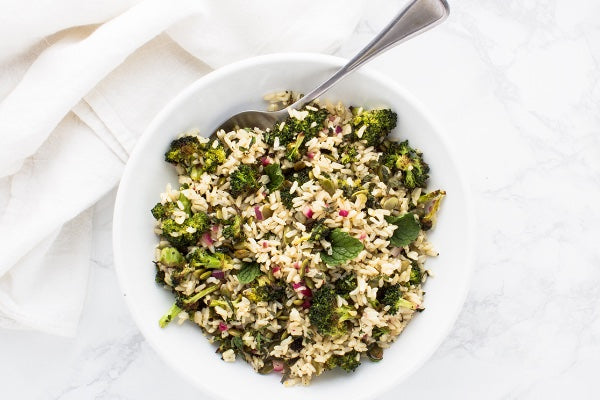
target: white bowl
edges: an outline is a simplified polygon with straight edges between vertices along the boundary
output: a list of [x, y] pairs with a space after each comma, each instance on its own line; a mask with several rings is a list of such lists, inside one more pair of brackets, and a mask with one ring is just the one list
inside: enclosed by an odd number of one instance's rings
[[388, 78], [364, 68], [349, 76], [328, 92], [323, 98], [366, 107], [389, 106], [399, 114], [399, 123], [393, 134], [399, 138], [408, 138], [411, 144], [421, 149], [432, 170], [429, 188], [443, 188], [449, 193], [443, 202], [437, 225], [430, 234], [430, 240], [440, 252], [439, 257], [428, 259], [427, 267], [436, 274], [426, 282], [425, 312], [417, 315], [379, 363], [364, 361], [355, 373], [327, 373], [316, 378], [310, 386], [287, 388], [280, 384], [278, 374], [260, 375], [242, 360], [233, 364], [223, 362], [195, 324], [189, 323], [180, 326], [173, 324], [164, 329], [159, 328], [158, 320], [173, 302], [172, 294], [154, 284], [153, 254], [157, 238], [153, 232], [154, 221], [149, 211], [157, 201], [167, 182], [178, 185], [174, 168], [163, 161], [163, 156], [171, 140], [179, 133], [196, 127], [205, 135], [226, 117], [243, 110], [264, 108], [263, 95], [269, 92], [288, 89], [306, 93], [346, 62], [342, 58], [313, 54], [276, 54], [248, 59], [220, 69], [198, 80], [169, 103], [156, 117], [138, 143], [127, 164], [118, 192], [115, 209], [113, 234], [115, 263], [122, 291], [134, 319], [146, 339], [168, 364], [198, 386], [205, 394], [224, 399], [245, 399], [284, 398], [288, 400], [325, 399], [363, 399], [372, 398], [398, 384], [418, 368], [435, 350], [450, 330], [461, 308], [467, 291], [471, 268], [472, 242], [472, 213], [465, 184], [448, 145], [449, 139], [414, 97]]

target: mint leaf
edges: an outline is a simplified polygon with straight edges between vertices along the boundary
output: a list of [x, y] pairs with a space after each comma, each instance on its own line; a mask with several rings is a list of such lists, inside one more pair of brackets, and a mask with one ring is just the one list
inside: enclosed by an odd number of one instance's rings
[[269, 181], [266, 186], [270, 193], [279, 189], [283, 183], [285, 179], [279, 164], [270, 164], [264, 167], [265, 174], [269, 177]]
[[330, 265], [339, 265], [356, 257], [364, 248], [363, 244], [357, 239], [351, 236], [347, 233], [336, 227], [331, 233], [330, 236], [331, 249], [332, 253], [331, 255], [324, 251], [321, 252], [321, 260]]
[[412, 243], [418, 236], [421, 228], [419, 223], [417, 222], [413, 213], [408, 213], [401, 216], [389, 216], [385, 218], [388, 223], [396, 225], [397, 227], [394, 232], [392, 237], [390, 238], [390, 242], [393, 246], [402, 247]]
[[243, 263], [242, 267], [237, 275], [239, 283], [242, 284], [246, 284], [250, 283], [261, 274], [260, 264], [254, 262], [252, 263]]

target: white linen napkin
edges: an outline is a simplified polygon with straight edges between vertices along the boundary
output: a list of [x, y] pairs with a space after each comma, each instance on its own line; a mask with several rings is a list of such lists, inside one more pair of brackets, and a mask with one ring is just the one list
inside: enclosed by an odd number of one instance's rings
[[363, 0], [336, 0], [303, 3], [280, 0], [247, 1], [167, 0], [80, 2], [70, 0], [40, 2], [13, 0], [1, 2], [4, 11], [0, 17], [0, 37], [12, 39], [0, 41], [0, 259], [0, 327], [33, 329], [69, 337], [75, 334], [86, 291], [91, 239], [91, 205], [117, 184], [128, 156], [140, 135], [156, 113], [179, 91], [214, 68], [248, 56], [280, 51], [306, 51], [329, 52], [335, 50], [354, 29], [361, 15]]

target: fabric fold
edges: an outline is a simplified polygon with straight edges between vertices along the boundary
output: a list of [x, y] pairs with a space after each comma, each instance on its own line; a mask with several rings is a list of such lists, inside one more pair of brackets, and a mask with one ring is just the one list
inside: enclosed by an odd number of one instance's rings
[[[144, 0], [106, 1], [104, 5], [75, 3], [71, 0], [58, 0], [51, 5], [39, 5], [37, 12], [31, 9], [32, 3], [11, 0], [1, 18], [0, 34], [19, 36], [13, 42], [0, 44], [0, 129], [0, 241], [4, 255], [0, 259], [0, 327], [34, 329], [58, 335], [74, 335], [85, 296], [90, 253], [91, 206], [118, 183], [129, 154], [143, 131], [166, 103], [186, 87], [215, 68], [243, 58], [266, 53], [292, 51], [331, 52], [341, 45], [358, 23], [365, 0], [333, 0], [323, 3], [307, 3], [300, 8], [292, 1], [266, 0], [261, 2], [189, 0]], [[38, 23], [24, 31], [18, 19], [35, 12], [30, 20]], [[173, 137], [181, 132], [164, 132]]]

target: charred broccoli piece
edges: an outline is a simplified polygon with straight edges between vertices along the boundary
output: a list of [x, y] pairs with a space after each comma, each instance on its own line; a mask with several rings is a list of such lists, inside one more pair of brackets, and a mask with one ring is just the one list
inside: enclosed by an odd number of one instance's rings
[[294, 194], [290, 193], [290, 189], [281, 189], [280, 192], [280, 197], [282, 202], [286, 208], [291, 209], [293, 208], [293, 198], [297, 197], [297, 196], [294, 192]]
[[304, 108], [301, 112], [308, 112], [304, 119], [301, 120], [291, 116], [287, 118], [282, 127], [281, 123], [276, 124], [270, 131], [265, 134], [265, 139], [266, 143], [273, 145], [277, 137], [279, 140], [279, 145], [285, 146], [295, 140], [297, 134], [304, 133], [305, 137], [307, 141], [316, 136], [323, 127], [324, 122], [328, 116], [328, 111], [324, 109], [320, 109], [316, 111]]
[[166, 161], [172, 164], [180, 164], [186, 167], [191, 167], [194, 165], [194, 161], [201, 155], [205, 147], [196, 136], [184, 136], [172, 141], [168, 150], [165, 154], [165, 161]]
[[303, 145], [305, 137], [305, 133], [300, 133], [296, 136], [295, 140], [291, 142], [286, 145], [286, 149], [285, 156], [289, 161], [294, 162], [298, 161], [301, 159], [305, 149], [302, 145]]
[[204, 150], [199, 158], [203, 162], [189, 168], [189, 174], [192, 180], [196, 181], [200, 180], [201, 175], [205, 172], [210, 173], [214, 173], [219, 165], [221, 165], [226, 159], [226, 152], [224, 147], [218, 140], [214, 140], [211, 144], [205, 145]]
[[429, 179], [429, 165], [422, 160], [422, 153], [410, 147], [407, 140], [399, 143], [393, 142], [389, 143], [380, 161], [393, 172], [401, 171], [402, 175], [401, 180], [405, 187], [411, 190], [417, 187], [425, 188], [428, 177]]
[[175, 208], [175, 207], [174, 203], [170, 202], [168, 202], [164, 204], [158, 203], [151, 209], [151, 212], [153, 216], [156, 220], [159, 220], [167, 218], [171, 215]]
[[353, 130], [353, 140], [365, 140], [368, 146], [376, 146], [394, 129], [397, 123], [397, 114], [389, 109], [376, 109], [368, 111], [363, 111], [362, 108], [356, 109], [352, 109], [354, 116], [351, 122]]
[[324, 224], [325, 218], [318, 220], [313, 224], [309, 240], [312, 241], [319, 241], [322, 239], [327, 239], [331, 231], [331, 229]]
[[204, 165], [203, 167], [204, 171], [211, 173], [214, 172], [219, 165], [223, 164], [226, 158], [226, 153], [224, 148], [222, 144], [216, 139], [203, 154], [203, 161]]
[[417, 285], [421, 283], [422, 281], [422, 276], [423, 274], [419, 266], [416, 262], [412, 262], [409, 280], [409, 284], [412, 285]]
[[164, 285], [166, 284], [165, 279], [165, 273], [164, 271], [160, 269], [158, 262], [154, 262], [155, 264], [156, 270], [155, 277], [155, 281], [157, 284]]
[[357, 286], [357, 280], [356, 276], [352, 273], [348, 273], [348, 274], [344, 276], [339, 279], [334, 283], [335, 289], [336, 294], [345, 298], [349, 298], [349, 293], [354, 290]]
[[[182, 224], [179, 224], [172, 219], [163, 220], [161, 224], [162, 238], [169, 241], [172, 246], [183, 252], [187, 251], [187, 247], [195, 245], [200, 239], [203, 233], [209, 230], [210, 226], [210, 220], [206, 213], [199, 212], [186, 219]], [[188, 232], [193, 229], [192, 233]]]
[[358, 161], [358, 151], [355, 145], [350, 144], [344, 147], [340, 156], [339, 160], [341, 164], [345, 164], [352, 163]]
[[243, 193], [256, 191], [260, 186], [258, 179], [259, 179], [259, 175], [256, 169], [249, 165], [241, 164], [236, 170], [231, 173], [230, 179], [231, 191], [231, 195], [235, 197]]
[[302, 185], [307, 182], [311, 179], [310, 172], [313, 170], [310, 168], [304, 168], [300, 170], [289, 169], [284, 171], [284, 175], [287, 180], [292, 183], [297, 182], [299, 186], [303, 186]]
[[408, 308], [413, 310], [417, 309], [417, 305], [407, 300], [402, 297], [402, 292], [399, 284], [394, 285], [387, 285], [381, 288], [378, 293], [377, 297], [379, 301], [382, 306], [389, 306], [388, 314], [395, 315], [398, 311], [400, 307]]
[[225, 224], [223, 231], [223, 236], [228, 239], [233, 240], [231, 241], [236, 242], [244, 239], [245, 236], [243, 230], [243, 226], [244, 222], [243, 218], [239, 215], [235, 215], [228, 220]]
[[210, 253], [202, 248], [197, 248], [188, 254], [186, 258], [190, 267], [194, 269], [199, 269], [203, 268], [208, 269], [230, 269], [232, 264], [231, 257], [223, 253], [219, 252]]
[[317, 332], [323, 336], [338, 336], [347, 332], [347, 327], [344, 322], [353, 318], [351, 313], [354, 309], [348, 306], [337, 307], [337, 296], [333, 287], [323, 286], [314, 292], [309, 312], [309, 320]]
[[246, 297], [250, 300], [254, 302], [264, 301], [265, 302], [276, 301], [281, 303], [285, 301], [286, 297], [286, 291], [285, 286], [275, 283], [273, 284], [256, 285], [245, 292]]
[[338, 367], [342, 369], [347, 372], [351, 372], [355, 371], [357, 367], [361, 364], [360, 359], [360, 355], [361, 354], [354, 350], [341, 355], [334, 355], [329, 358], [325, 364], [325, 369], [330, 370]]

